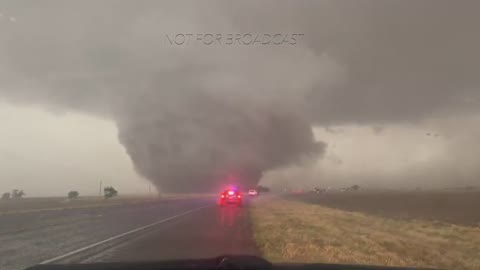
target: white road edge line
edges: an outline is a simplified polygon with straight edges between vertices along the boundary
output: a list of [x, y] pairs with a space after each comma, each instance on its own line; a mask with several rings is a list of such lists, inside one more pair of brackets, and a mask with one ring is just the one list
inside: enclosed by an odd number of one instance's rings
[[180, 217], [199, 210], [210, 206], [211, 205], [207, 205], [201, 207], [190, 210], [162, 220], [153, 223], [133, 230], [117, 235], [101, 241], [73, 251], [67, 253], [41, 262], [39, 263], [40, 265], [44, 264], [48, 264], [65, 258], [87, 250], [103, 244], [117, 239], [128, 235], [154, 226], [176, 218]]

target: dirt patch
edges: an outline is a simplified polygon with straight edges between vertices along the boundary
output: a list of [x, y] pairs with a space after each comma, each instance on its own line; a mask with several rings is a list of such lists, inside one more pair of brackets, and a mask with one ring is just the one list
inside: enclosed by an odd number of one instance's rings
[[356, 192], [336, 192], [321, 194], [314, 194], [293, 195], [289, 197], [305, 202], [312, 203], [338, 209], [365, 213], [378, 216], [400, 219], [418, 219], [450, 223], [462, 225], [476, 226], [480, 226], [480, 212], [476, 206], [480, 205], [480, 192], [476, 191], [413, 191], [409, 192], [391, 191], [360, 191]]

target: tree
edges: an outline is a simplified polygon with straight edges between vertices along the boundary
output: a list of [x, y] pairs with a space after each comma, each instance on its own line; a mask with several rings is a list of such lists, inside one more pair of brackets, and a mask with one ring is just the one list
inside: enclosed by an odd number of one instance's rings
[[23, 190], [14, 189], [11, 194], [11, 197], [15, 199], [18, 198], [22, 198], [25, 194]]
[[79, 196], [79, 192], [77, 191], [70, 191], [68, 194], [68, 198], [71, 199], [75, 199]]
[[8, 192], [4, 193], [3, 193], [1, 198], [3, 199], [1, 200], [9, 200], [11, 196], [12, 195]]
[[104, 195], [106, 199], [111, 198], [118, 195], [117, 189], [116, 191], [112, 186], [109, 187], [105, 187], [104, 190]]
[[358, 185], [353, 185], [350, 189], [354, 191], [358, 191], [360, 188], [360, 186]]

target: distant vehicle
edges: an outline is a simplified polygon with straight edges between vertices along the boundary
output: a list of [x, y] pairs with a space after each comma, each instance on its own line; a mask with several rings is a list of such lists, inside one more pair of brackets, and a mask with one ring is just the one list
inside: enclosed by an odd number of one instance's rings
[[224, 191], [220, 194], [219, 206], [230, 205], [234, 205], [241, 206], [242, 204], [242, 197], [241, 192], [235, 189], [228, 189]]
[[252, 189], [248, 191], [248, 195], [251, 196], [258, 196], [258, 194], [257, 190]]
[[304, 190], [302, 189], [294, 189], [290, 192], [293, 194], [303, 194], [304, 192]]

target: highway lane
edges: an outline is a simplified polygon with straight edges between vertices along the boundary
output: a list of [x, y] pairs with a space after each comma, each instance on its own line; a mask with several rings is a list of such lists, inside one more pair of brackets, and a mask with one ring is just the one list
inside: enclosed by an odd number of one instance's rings
[[120, 262], [153, 261], [173, 259], [190, 259], [214, 257], [227, 254], [232, 255], [259, 255], [253, 239], [247, 210], [248, 205], [248, 199], [244, 207], [230, 206], [221, 207], [217, 206], [205, 208], [182, 217], [170, 223], [159, 226], [145, 234], [98, 253], [82, 262]]
[[187, 199], [167, 201], [160, 201], [104, 207], [83, 208], [0, 215], [0, 270], [21, 269], [86, 246], [111, 237], [155, 222], [164, 219], [207, 205], [211, 207], [215, 206], [215, 198], [204, 198], [200, 199]]

